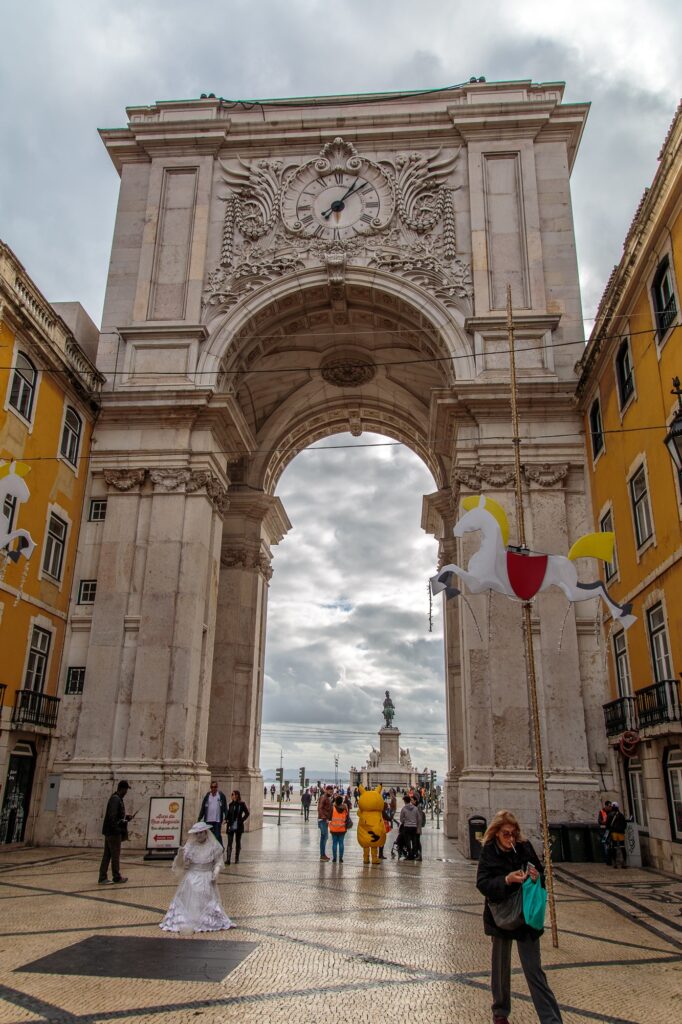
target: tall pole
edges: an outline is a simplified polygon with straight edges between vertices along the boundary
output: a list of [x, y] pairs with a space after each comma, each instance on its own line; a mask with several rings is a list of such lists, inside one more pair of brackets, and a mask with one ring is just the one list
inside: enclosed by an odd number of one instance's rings
[[[558, 949], [558, 937], [547, 810], [542, 745], [538, 706], [536, 671], [532, 632], [531, 601], [524, 601], [522, 607], [526, 660], [530, 697], [530, 704], [534, 738], [536, 768], [538, 781], [544, 853], [545, 871], [553, 946]], [[507, 323], [509, 347], [512, 432], [512, 443], [514, 448], [515, 494], [517, 530], [520, 547], [526, 548], [525, 523], [523, 505], [519, 425], [515, 355], [515, 344], [513, 320], [511, 286], [507, 285]]]
[[279, 784], [278, 807], [278, 818], [277, 823], [278, 827], [281, 826], [281, 812], [282, 804], [283, 782], [283, 750], [281, 747], [280, 754], [280, 773]]

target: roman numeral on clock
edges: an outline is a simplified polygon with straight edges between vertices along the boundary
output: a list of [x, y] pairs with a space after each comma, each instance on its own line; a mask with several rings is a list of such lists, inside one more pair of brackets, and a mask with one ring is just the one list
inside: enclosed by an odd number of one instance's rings
[[367, 224], [371, 224], [371, 223], [373, 219], [371, 215], [366, 213], [363, 213], [360, 218], [361, 221]]

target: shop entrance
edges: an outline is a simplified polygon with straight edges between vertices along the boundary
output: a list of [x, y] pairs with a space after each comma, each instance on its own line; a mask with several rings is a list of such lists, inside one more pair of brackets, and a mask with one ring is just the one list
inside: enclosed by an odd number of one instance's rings
[[10, 756], [2, 810], [0, 817], [0, 844], [18, 843], [23, 841], [30, 803], [34, 773], [36, 753], [33, 744], [26, 742], [18, 742]]

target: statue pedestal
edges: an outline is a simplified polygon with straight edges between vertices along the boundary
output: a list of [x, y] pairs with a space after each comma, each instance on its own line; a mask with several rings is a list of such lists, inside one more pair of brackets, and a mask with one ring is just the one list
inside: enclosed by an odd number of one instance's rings
[[375, 788], [380, 783], [384, 789], [394, 788], [406, 790], [418, 784], [418, 774], [409, 762], [405, 764], [401, 763], [400, 739], [400, 730], [392, 726], [384, 726], [379, 731], [379, 752], [374, 751], [366, 767], [359, 773], [361, 783], [367, 788]]
[[400, 766], [400, 731], [395, 727], [385, 726], [379, 730], [380, 746], [380, 764], [388, 763]]

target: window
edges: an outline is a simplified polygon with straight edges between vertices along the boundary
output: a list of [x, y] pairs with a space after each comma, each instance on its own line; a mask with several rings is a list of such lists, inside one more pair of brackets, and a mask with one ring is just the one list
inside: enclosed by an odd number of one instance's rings
[[589, 419], [593, 456], [595, 459], [600, 454], [604, 447], [604, 438], [600, 404], [599, 398], [595, 400], [590, 407], [589, 414]]
[[34, 626], [32, 632], [28, 660], [24, 682], [24, 689], [31, 690], [37, 692], [42, 692], [45, 683], [48, 660], [51, 642], [51, 634], [47, 630]]
[[61, 581], [67, 532], [67, 523], [55, 514], [50, 513], [42, 567], [44, 573], [56, 581]]
[[627, 777], [630, 811], [635, 823], [641, 828], [646, 829], [648, 825], [648, 818], [644, 794], [643, 775], [641, 761], [637, 758], [631, 758], [627, 763]]
[[634, 519], [637, 549], [641, 547], [653, 534], [653, 529], [645, 469], [642, 465], [630, 480], [630, 488]]
[[[613, 557], [611, 562], [605, 563], [605, 577], [607, 582], [617, 575], [618, 571], [618, 564], [616, 550], [614, 541]], [[614, 532], [613, 523], [613, 516], [610, 508], [600, 519], [600, 528], [601, 532]]]
[[101, 522], [106, 518], [107, 500], [105, 499], [93, 499], [90, 501], [89, 512], [89, 521], [96, 522]]
[[60, 446], [60, 453], [70, 463], [76, 467], [79, 452], [82, 429], [82, 421], [80, 417], [73, 408], [69, 406], [66, 411]]
[[93, 604], [95, 600], [97, 584], [97, 580], [81, 580], [79, 585], [78, 600], [78, 604]]
[[7, 495], [5, 498], [2, 510], [7, 519], [7, 532], [9, 533], [13, 530], [15, 521], [18, 503], [17, 498], [11, 495]]
[[647, 623], [651, 653], [654, 669], [654, 675], [656, 682], [673, 679], [674, 678], [671, 660], [665, 620], [662, 603], [660, 602], [647, 611]]
[[617, 352], [615, 364], [620, 408], [623, 409], [634, 392], [634, 378], [629, 341], [626, 338], [621, 344]]
[[67, 677], [65, 689], [65, 694], [70, 695], [77, 695], [83, 692], [85, 676], [85, 667], [69, 667], [67, 671]]
[[18, 352], [11, 383], [9, 403], [24, 419], [30, 420], [33, 407], [37, 377], [36, 369], [24, 353]]
[[652, 283], [652, 300], [659, 341], [663, 337], [677, 316], [677, 310], [669, 260], [667, 256], [660, 262]]
[[614, 634], [613, 641], [618, 691], [620, 697], [628, 696], [632, 693], [628, 655], [624, 630]]
[[682, 838], [682, 752], [678, 748], [669, 751], [666, 757], [666, 775], [670, 804], [672, 833], [674, 838]]

